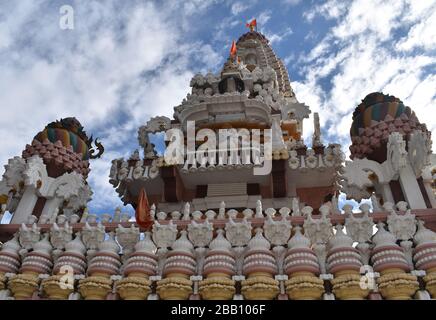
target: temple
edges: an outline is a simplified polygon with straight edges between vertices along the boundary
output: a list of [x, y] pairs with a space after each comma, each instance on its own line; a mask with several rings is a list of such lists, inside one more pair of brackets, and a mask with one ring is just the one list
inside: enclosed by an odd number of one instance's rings
[[[88, 212], [87, 203], [91, 200], [92, 192], [86, 180], [90, 169], [90, 160], [103, 154], [103, 146], [89, 137], [75, 117], [49, 123], [25, 148], [22, 154], [9, 160], [0, 183], [1, 216], [6, 211], [13, 215], [10, 223], [0, 225], [0, 299], [174, 300], [311, 299], [436, 299], [436, 155], [432, 153], [430, 132], [417, 118], [413, 110], [396, 97], [379, 92], [362, 94], [363, 101], [356, 107], [350, 132], [350, 161], [346, 161], [341, 145], [323, 143], [318, 113], [313, 114], [313, 124], [307, 122], [311, 108], [298, 100], [292, 88], [285, 65], [275, 54], [267, 38], [250, 25], [250, 30], [237, 40], [219, 73], [196, 74], [190, 82], [191, 92], [174, 110], [173, 118], [163, 115], [149, 119], [138, 131], [138, 147], [128, 159], [112, 159], [109, 181], [125, 205], [130, 205], [137, 210], [143, 205], [139, 196], [144, 193], [151, 208], [146, 208], [151, 223], [149, 228], [129, 220], [129, 215], [117, 208], [113, 214], [96, 215]], [[365, 203], [356, 212], [349, 203], [339, 209], [338, 200], [341, 192], [349, 199], [369, 199], [372, 205]], [[166, 137], [165, 150], [158, 150], [152, 142], [157, 133]], [[304, 126], [313, 126], [313, 136], [309, 146], [303, 140]]]

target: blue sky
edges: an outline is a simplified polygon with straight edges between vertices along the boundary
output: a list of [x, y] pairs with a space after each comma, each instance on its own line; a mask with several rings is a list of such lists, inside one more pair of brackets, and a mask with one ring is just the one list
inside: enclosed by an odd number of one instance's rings
[[[1, 0], [0, 5], [0, 131], [1, 138], [0, 162], [5, 164], [9, 158], [20, 154], [24, 147], [45, 124], [61, 117], [76, 116], [90, 133], [101, 138], [107, 150], [103, 158], [92, 162], [89, 180], [95, 194], [89, 208], [95, 213], [112, 212], [120, 203], [108, 180], [111, 159], [129, 156], [137, 146], [137, 128], [152, 116], [161, 115], [172, 116], [174, 106], [178, 105], [188, 92], [190, 79], [196, 72], [219, 71], [228, 54], [231, 42], [246, 31], [245, 23], [252, 18], [257, 18], [259, 30], [268, 37], [274, 50], [285, 62], [298, 100], [310, 106], [312, 113], [319, 111], [324, 141], [341, 143], [348, 154], [351, 115], [355, 107], [366, 94], [380, 90], [397, 96], [414, 109], [421, 121], [436, 135], [435, 105], [436, 95], [436, 0], [405, 0], [307, 1], [299, 0], [243, 1], [231, 0], [141, 1], [97, 1], [87, 0], [67, 1], [19, 0], [15, 1]], [[59, 8], [70, 4], [74, 10], [74, 30], [62, 30], [59, 26]], [[305, 138], [312, 135], [312, 118], [305, 123]]]

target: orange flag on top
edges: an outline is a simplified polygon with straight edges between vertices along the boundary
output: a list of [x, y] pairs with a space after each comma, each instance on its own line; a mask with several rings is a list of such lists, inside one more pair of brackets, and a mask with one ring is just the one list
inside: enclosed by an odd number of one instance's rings
[[144, 188], [142, 188], [138, 197], [138, 201], [137, 206], [135, 212], [135, 216], [137, 224], [142, 227], [148, 229], [153, 223], [150, 213], [150, 208], [147, 196]]
[[248, 23], [246, 23], [246, 27], [247, 27], [252, 31], [256, 28], [257, 30], [257, 23], [256, 19], [254, 19]]
[[235, 41], [233, 39], [232, 45], [230, 50], [230, 54], [232, 58], [235, 58], [237, 53], [237, 49]]

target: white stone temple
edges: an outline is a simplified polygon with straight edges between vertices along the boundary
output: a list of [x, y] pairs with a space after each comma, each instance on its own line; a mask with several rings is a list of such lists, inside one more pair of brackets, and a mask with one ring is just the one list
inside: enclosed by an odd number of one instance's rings
[[[10, 159], [0, 182], [1, 216], [7, 211], [12, 215], [11, 223], [0, 225], [0, 299], [141, 300], [174, 299], [186, 300], [297, 299], [436, 299], [436, 155], [432, 154], [430, 133], [409, 107], [396, 97], [378, 92], [368, 94], [356, 108], [351, 129], [351, 160], [347, 162], [340, 144], [323, 144], [319, 118], [327, 115], [314, 114], [314, 132], [311, 146], [303, 142], [304, 122], [311, 112], [309, 107], [298, 100], [292, 88], [284, 63], [277, 57], [265, 36], [252, 29], [239, 38], [220, 72], [195, 75], [189, 84], [193, 88], [172, 114], [151, 118], [138, 130], [139, 146], [128, 159], [113, 159], [108, 180], [125, 204], [146, 212], [151, 222], [149, 227], [130, 221], [129, 216], [118, 208], [111, 214], [95, 215], [86, 208], [93, 194], [87, 182], [91, 159], [102, 155], [103, 146], [89, 138], [76, 118], [61, 119], [46, 126], [23, 151], [22, 155]], [[354, 200], [370, 199], [372, 206], [363, 203], [357, 213], [350, 205], [338, 208], [339, 192]], [[165, 150], [157, 150], [151, 142], [156, 133], [167, 137]], [[144, 193], [150, 206], [144, 206], [139, 198]]]

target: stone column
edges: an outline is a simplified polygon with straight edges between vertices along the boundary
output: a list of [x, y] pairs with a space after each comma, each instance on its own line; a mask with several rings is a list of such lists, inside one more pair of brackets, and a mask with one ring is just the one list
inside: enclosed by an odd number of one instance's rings
[[324, 286], [323, 281], [317, 276], [320, 274], [320, 270], [317, 257], [310, 246], [310, 240], [301, 233], [301, 227], [297, 226], [296, 231], [288, 243], [288, 251], [284, 260], [284, 270], [289, 278], [286, 282], [286, 289], [289, 299], [296, 300], [311, 300], [320, 299], [324, 291]]
[[203, 274], [207, 278], [201, 281], [199, 291], [202, 299], [209, 300], [231, 300], [236, 291], [235, 288], [235, 281], [231, 278], [235, 273], [235, 269], [236, 261], [234, 255], [230, 252], [231, 246], [229, 241], [223, 237], [223, 229], [217, 229], [218, 235], [209, 245], [210, 249], [206, 256]]
[[146, 232], [144, 240], [138, 242], [135, 246], [135, 252], [131, 254], [126, 263], [124, 270], [124, 278], [117, 283], [117, 292], [123, 300], [145, 300], [151, 292], [151, 286], [152, 282], [149, 278], [156, 275], [158, 261], [157, 263], [156, 247], [152, 241], [150, 236], [150, 232]]
[[399, 180], [405, 197], [407, 202], [408, 202], [411, 209], [427, 209], [425, 202], [415, 175], [411, 166], [408, 162], [405, 167], [400, 170], [400, 178]]
[[386, 183], [381, 183], [381, 189], [383, 200], [384, 203], [388, 202], [393, 203], [395, 203], [391, 189], [388, 182], [384, 182]]
[[26, 186], [24, 193], [14, 213], [10, 223], [13, 224], [17, 224], [26, 223], [28, 218], [32, 213], [36, 203], [38, 199], [35, 188], [31, 186]]
[[264, 238], [261, 228], [256, 229], [256, 234], [250, 241], [248, 245], [248, 251], [244, 260], [243, 272], [247, 277], [247, 279], [242, 281], [242, 293], [247, 300], [271, 300], [277, 297], [279, 293], [279, 282], [273, 278], [278, 272], [277, 266], [274, 254], [270, 250], [271, 245], [268, 240]]
[[63, 199], [62, 198], [54, 197], [54, 198], [47, 200], [41, 214], [39, 221], [39, 223], [50, 223], [50, 221], [54, 212], [60, 207], [63, 201]]
[[162, 300], [187, 300], [193, 291], [192, 287], [193, 283], [190, 279], [190, 276], [194, 275], [196, 268], [196, 261], [193, 252], [194, 247], [187, 237], [187, 232], [183, 230], [179, 239], [176, 240], [172, 246], [173, 250], [168, 253], [163, 272], [164, 279], [157, 282], [157, 292]]
[[426, 192], [430, 201], [432, 208], [436, 208], [436, 199], [432, 186], [433, 179], [430, 172], [429, 177], [427, 177], [423, 174], [422, 179], [423, 177], [423, 182], [425, 189]]

